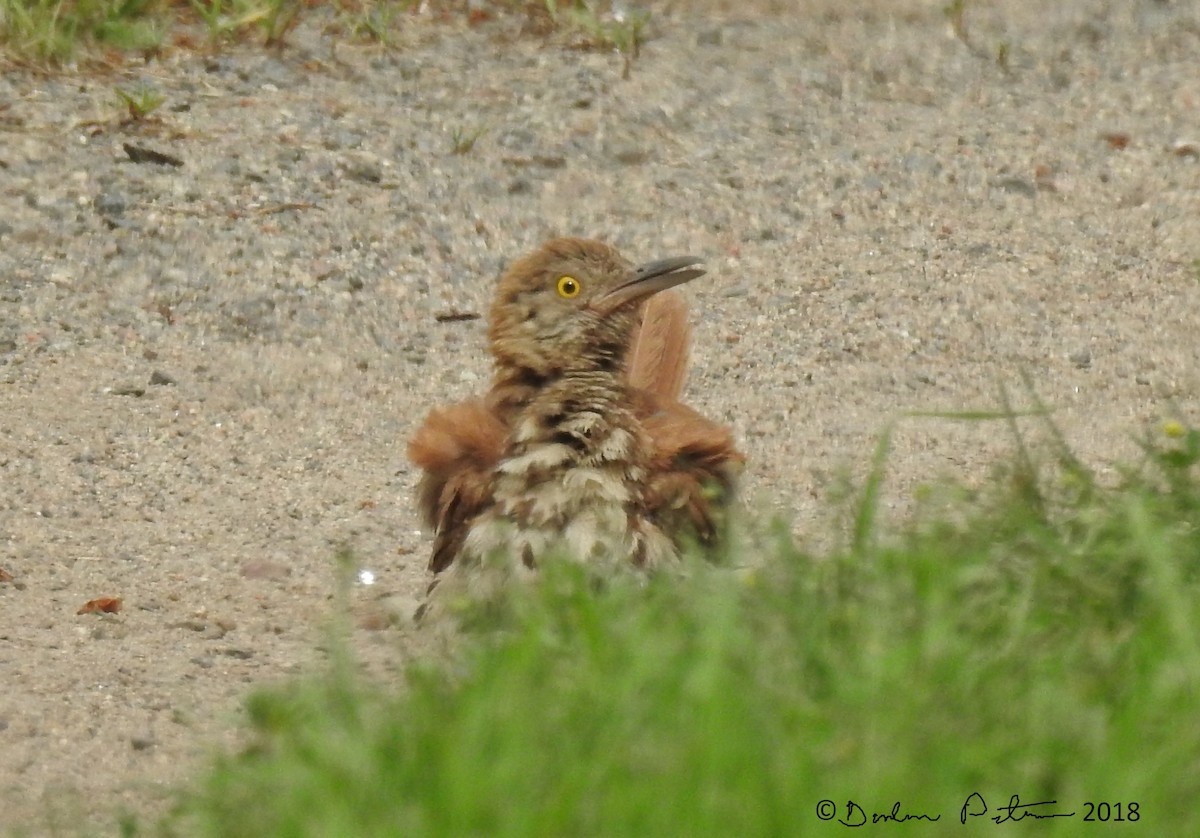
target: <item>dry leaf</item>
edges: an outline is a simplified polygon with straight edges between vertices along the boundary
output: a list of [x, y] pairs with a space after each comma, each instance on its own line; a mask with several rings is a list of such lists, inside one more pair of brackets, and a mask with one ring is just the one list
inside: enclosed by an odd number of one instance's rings
[[1130, 135], [1120, 132], [1105, 132], [1100, 135], [1113, 149], [1120, 150], [1126, 148], [1130, 143], [1131, 139]]
[[1170, 150], [1175, 156], [1182, 157], [1200, 158], [1200, 143], [1184, 140], [1180, 140], [1171, 145]]
[[1055, 173], [1052, 167], [1042, 164], [1035, 166], [1035, 184], [1038, 189], [1042, 191], [1057, 192], [1057, 186], [1055, 182]]
[[122, 600], [119, 598], [106, 598], [92, 599], [86, 603], [77, 611], [77, 615], [91, 613], [118, 613], [122, 607]]
[[128, 157], [133, 163], [146, 163], [174, 167], [178, 168], [184, 166], [184, 161], [171, 155], [148, 148], [123, 142], [122, 146]]

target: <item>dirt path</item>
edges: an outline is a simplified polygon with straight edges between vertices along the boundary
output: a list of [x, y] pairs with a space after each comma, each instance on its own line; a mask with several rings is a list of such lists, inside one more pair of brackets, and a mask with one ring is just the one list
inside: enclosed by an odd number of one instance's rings
[[[726, 13], [696, 3], [661, 16], [628, 81], [616, 56], [549, 47], [504, 21], [471, 29], [413, 25], [393, 51], [336, 50], [308, 31], [282, 57], [250, 50], [210, 57], [181, 56], [110, 79], [3, 75], [0, 86], [0, 254], [0, 566], [14, 578], [0, 584], [0, 827], [43, 826], [48, 812], [77, 824], [121, 808], [152, 812], [213, 746], [230, 741], [244, 692], [317, 662], [338, 547], [349, 545], [377, 582], [356, 588], [357, 646], [378, 671], [403, 663], [388, 615], [409, 611], [423, 584], [426, 540], [417, 530], [403, 442], [431, 404], [479, 390], [488, 374], [481, 321], [437, 323], [437, 312], [483, 312], [497, 270], [553, 233], [607, 238], [636, 260], [680, 253], [705, 254], [712, 275], [689, 290], [697, 323], [692, 403], [735, 425], [749, 456], [749, 504], [789, 513], [802, 536], [813, 530], [835, 475], [866, 460], [882, 425], [904, 411], [996, 408], [1000, 381], [1019, 394], [1025, 370], [1079, 454], [1098, 467], [1133, 454], [1132, 434], [1175, 411], [1200, 422], [1200, 72], [1200, 11], [1192, 2], [1001, 2], [968, 12], [970, 46], [948, 34], [940, 3], [910, 3], [904, 13]], [[980, 480], [1010, 445], [999, 426], [907, 419], [895, 438], [890, 503], [902, 507], [912, 486], [946, 473]], [[112, 88], [143, 83], [167, 95], [152, 123], [121, 127]], [[172, 154], [183, 166], [130, 163], [123, 143]], [[119, 616], [75, 615], [86, 600], [121, 596]], [[451, 154], [453, 144], [482, 131], [469, 153]]]

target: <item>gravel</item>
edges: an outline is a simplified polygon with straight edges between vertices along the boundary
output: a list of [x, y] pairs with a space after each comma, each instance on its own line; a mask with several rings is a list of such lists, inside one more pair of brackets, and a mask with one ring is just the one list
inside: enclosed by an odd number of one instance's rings
[[[521, 33], [519, 19], [407, 23], [392, 50], [332, 44], [310, 23], [279, 53], [242, 47], [219, 55], [179, 53], [110, 76], [4, 73], [0, 82], [0, 352], [0, 568], [13, 578], [0, 583], [0, 828], [42, 824], [50, 812], [108, 823], [115, 808], [153, 814], [215, 745], [234, 743], [242, 695], [318, 664], [337, 579], [335, 554], [348, 547], [372, 584], [354, 584], [355, 646], [374, 673], [389, 676], [422, 644], [405, 621], [427, 580], [404, 442], [431, 405], [480, 391], [490, 375], [481, 314], [502, 266], [555, 233], [605, 238], [637, 261], [684, 252], [705, 255], [711, 275], [688, 288], [696, 330], [689, 401], [734, 426], [748, 454], [745, 504], [760, 514], [786, 513], [802, 542], [822, 546], [841, 478], [863, 472], [881, 429], [898, 420], [888, 465], [887, 508], [903, 513], [916, 486], [946, 474], [977, 483], [1013, 449], [1002, 425], [904, 417], [908, 412], [998, 409], [1003, 386], [1023, 408], [1042, 398], [1074, 451], [1103, 475], [1135, 455], [1134, 434], [1171, 416], [1197, 424], [1200, 314], [1200, 162], [1185, 149], [1200, 135], [1200, 10], [1189, 2], [1011, 2], [967, 7], [968, 43], [949, 34], [940, 3], [801, 4], [804, 11], [773, 12], [769, 3], [663, 6], [627, 81], [619, 57]], [[126, 122], [113, 90], [142, 84], [165, 95], [165, 105], [140, 122]], [[75, 615], [86, 600], [120, 596], [121, 613]]]

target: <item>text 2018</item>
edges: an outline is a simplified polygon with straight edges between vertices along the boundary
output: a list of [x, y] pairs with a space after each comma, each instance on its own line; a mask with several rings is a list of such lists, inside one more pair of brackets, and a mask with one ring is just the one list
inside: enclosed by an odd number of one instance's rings
[[1085, 810], [1083, 820], [1097, 822], [1135, 822], [1140, 820], [1139, 805], [1136, 801], [1123, 804], [1119, 802], [1115, 803], [1101, 802], [1097, 803], [1085, 802], [1084, 806]]

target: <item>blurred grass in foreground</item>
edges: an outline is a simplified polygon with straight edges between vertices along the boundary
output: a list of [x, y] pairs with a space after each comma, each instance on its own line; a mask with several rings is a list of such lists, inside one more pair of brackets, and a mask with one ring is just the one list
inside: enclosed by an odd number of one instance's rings
[[[204, 836], [625, 835], [796, 835], [845, 829], [817, 818], [818, 803], [827, 798], [846, 821], [884, 813], [939, 815], [941, 821], [911, 826], [912, 835], [987, 833], [1015, 793], [1037, 813], [1075, 812], [1075, 817], [1002, 823], [1005, 834], [1080, 835], [1104, 826], [1083, 821], [1087, 814], [1121, 822], [1121, 834], [1200, 834], [1200, 580], [1199, 433], [1170, 422], [1118, 488], [1103, 488], [1067, 453], [1036, 473], [1026, 450], [982, 494], [950, 486], [928, 491], [903, 533], [855, 533], [850, 548], [821, 559], [796, 552], [782, 529], [770, 537], [769, 556], [753, 574], [699, 564], [680, 577], [618, 580], [601, 590], [569, 563], [549, 565], [540, 586], [515, 593], [498, 627], [469, 638], [455, 662], [414, 666], [400, 694], [365, 681], [339, 651], [329, 675], [256, 694], [249, 704], [256, 744], [220, 760], [164, 829], [171, 834]], [[883, 444], [856, 516], [867, 519], [887, 451]], [[970, 812], [990, 811], [960, 826], [959, 813], [971, 793]]]

